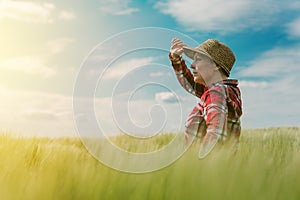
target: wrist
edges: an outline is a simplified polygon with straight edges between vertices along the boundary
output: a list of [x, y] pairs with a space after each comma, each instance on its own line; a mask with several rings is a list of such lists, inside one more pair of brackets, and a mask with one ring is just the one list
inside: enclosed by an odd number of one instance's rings
[[170, 60], [171, 60], [173, 64], [181, 64], [182, 58], [182, 56], [180, 55], [173, 56], [175, 55], [170, 53]]

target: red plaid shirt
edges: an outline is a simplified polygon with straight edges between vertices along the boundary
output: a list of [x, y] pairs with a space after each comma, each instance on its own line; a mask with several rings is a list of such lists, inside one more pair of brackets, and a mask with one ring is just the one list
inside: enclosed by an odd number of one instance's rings
[[[240, 119], [242, 112], [242, 103], [240, 91], [238, 87], [238, 81], [236, 80], [229, 79], [217, 82], [207, 87], [203, 85], [196, 83], [192, 74], [186, 65], [184, 60], [182, 59], [180, 64], [172, 63], [172, 65], [176, 73], [177, 78], [182, 87], [192, 94], [200, 98], [200, 100], [190, 114], [186, 122], [185, 137], [187, 140], [190, 135], [201, 137], [208, 133], [220, 135], [223, 140], [227, 140], [227, 136], [235, 136], [239, 138], [241, 130]], [[170, 56], [171, 62], [172, 60], [171, 54]]]

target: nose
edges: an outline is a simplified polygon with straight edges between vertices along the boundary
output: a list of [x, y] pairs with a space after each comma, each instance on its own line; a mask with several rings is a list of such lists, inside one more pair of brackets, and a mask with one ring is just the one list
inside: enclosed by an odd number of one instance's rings
[[191, 65], [191, 69], [196, 69], [196, 67], [195, 60]]

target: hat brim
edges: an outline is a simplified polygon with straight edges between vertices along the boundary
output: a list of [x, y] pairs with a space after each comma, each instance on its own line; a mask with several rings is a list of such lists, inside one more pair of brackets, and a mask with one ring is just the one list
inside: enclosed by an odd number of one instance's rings
[[197, 53], [200, 54], [204, 55], [210, 58], [211, 60], [212, 58], [206, 51], [199, 48], [195, 49], [196, 48], [184, 47], [183, 46], [183, 51], [186, 56], [192, 59], [194, 59], [196, 53], [197, 55]]

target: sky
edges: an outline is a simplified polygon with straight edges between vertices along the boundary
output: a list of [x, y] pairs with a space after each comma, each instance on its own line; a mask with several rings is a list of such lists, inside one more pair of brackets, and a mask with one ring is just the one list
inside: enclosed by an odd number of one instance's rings
[[[196, 98], [185, 91], [179, 84], [168, 60], [168, 54], [172, 37], [178, 37], [190, 46], [195, 47], [209, 38], [215, 38], [228, 45], [234, 52], [237, 59], [230, 77], [238, 79], [243, 101], [242, 128], [262, 128], [286, 126], [300, 126], [299, 114], [300, 56], [300, 2], [296, 0], [265, 0], [261, 1], [245, 0], [234, 0], [230, 1], [212, 0], [208, 1], [200, 0], [144, 0], [132, 1], [128, 0], [50, 1], [23, 1], [0, 0], [0, 105], [1, 109], [0, 122], [1, 132], [25, 135], [32, 135], [56, 137], [67, 136], [73, 137], [83, 134], [97, 134], [97, 130], [106, 134], [124, 132], [132, 134], [141, 134], [146, 137], [163, 132], [175, 132], [183, 130], [185, 120], [197, 102]], [[185, 58], [188, 64], [192, 62]]]

